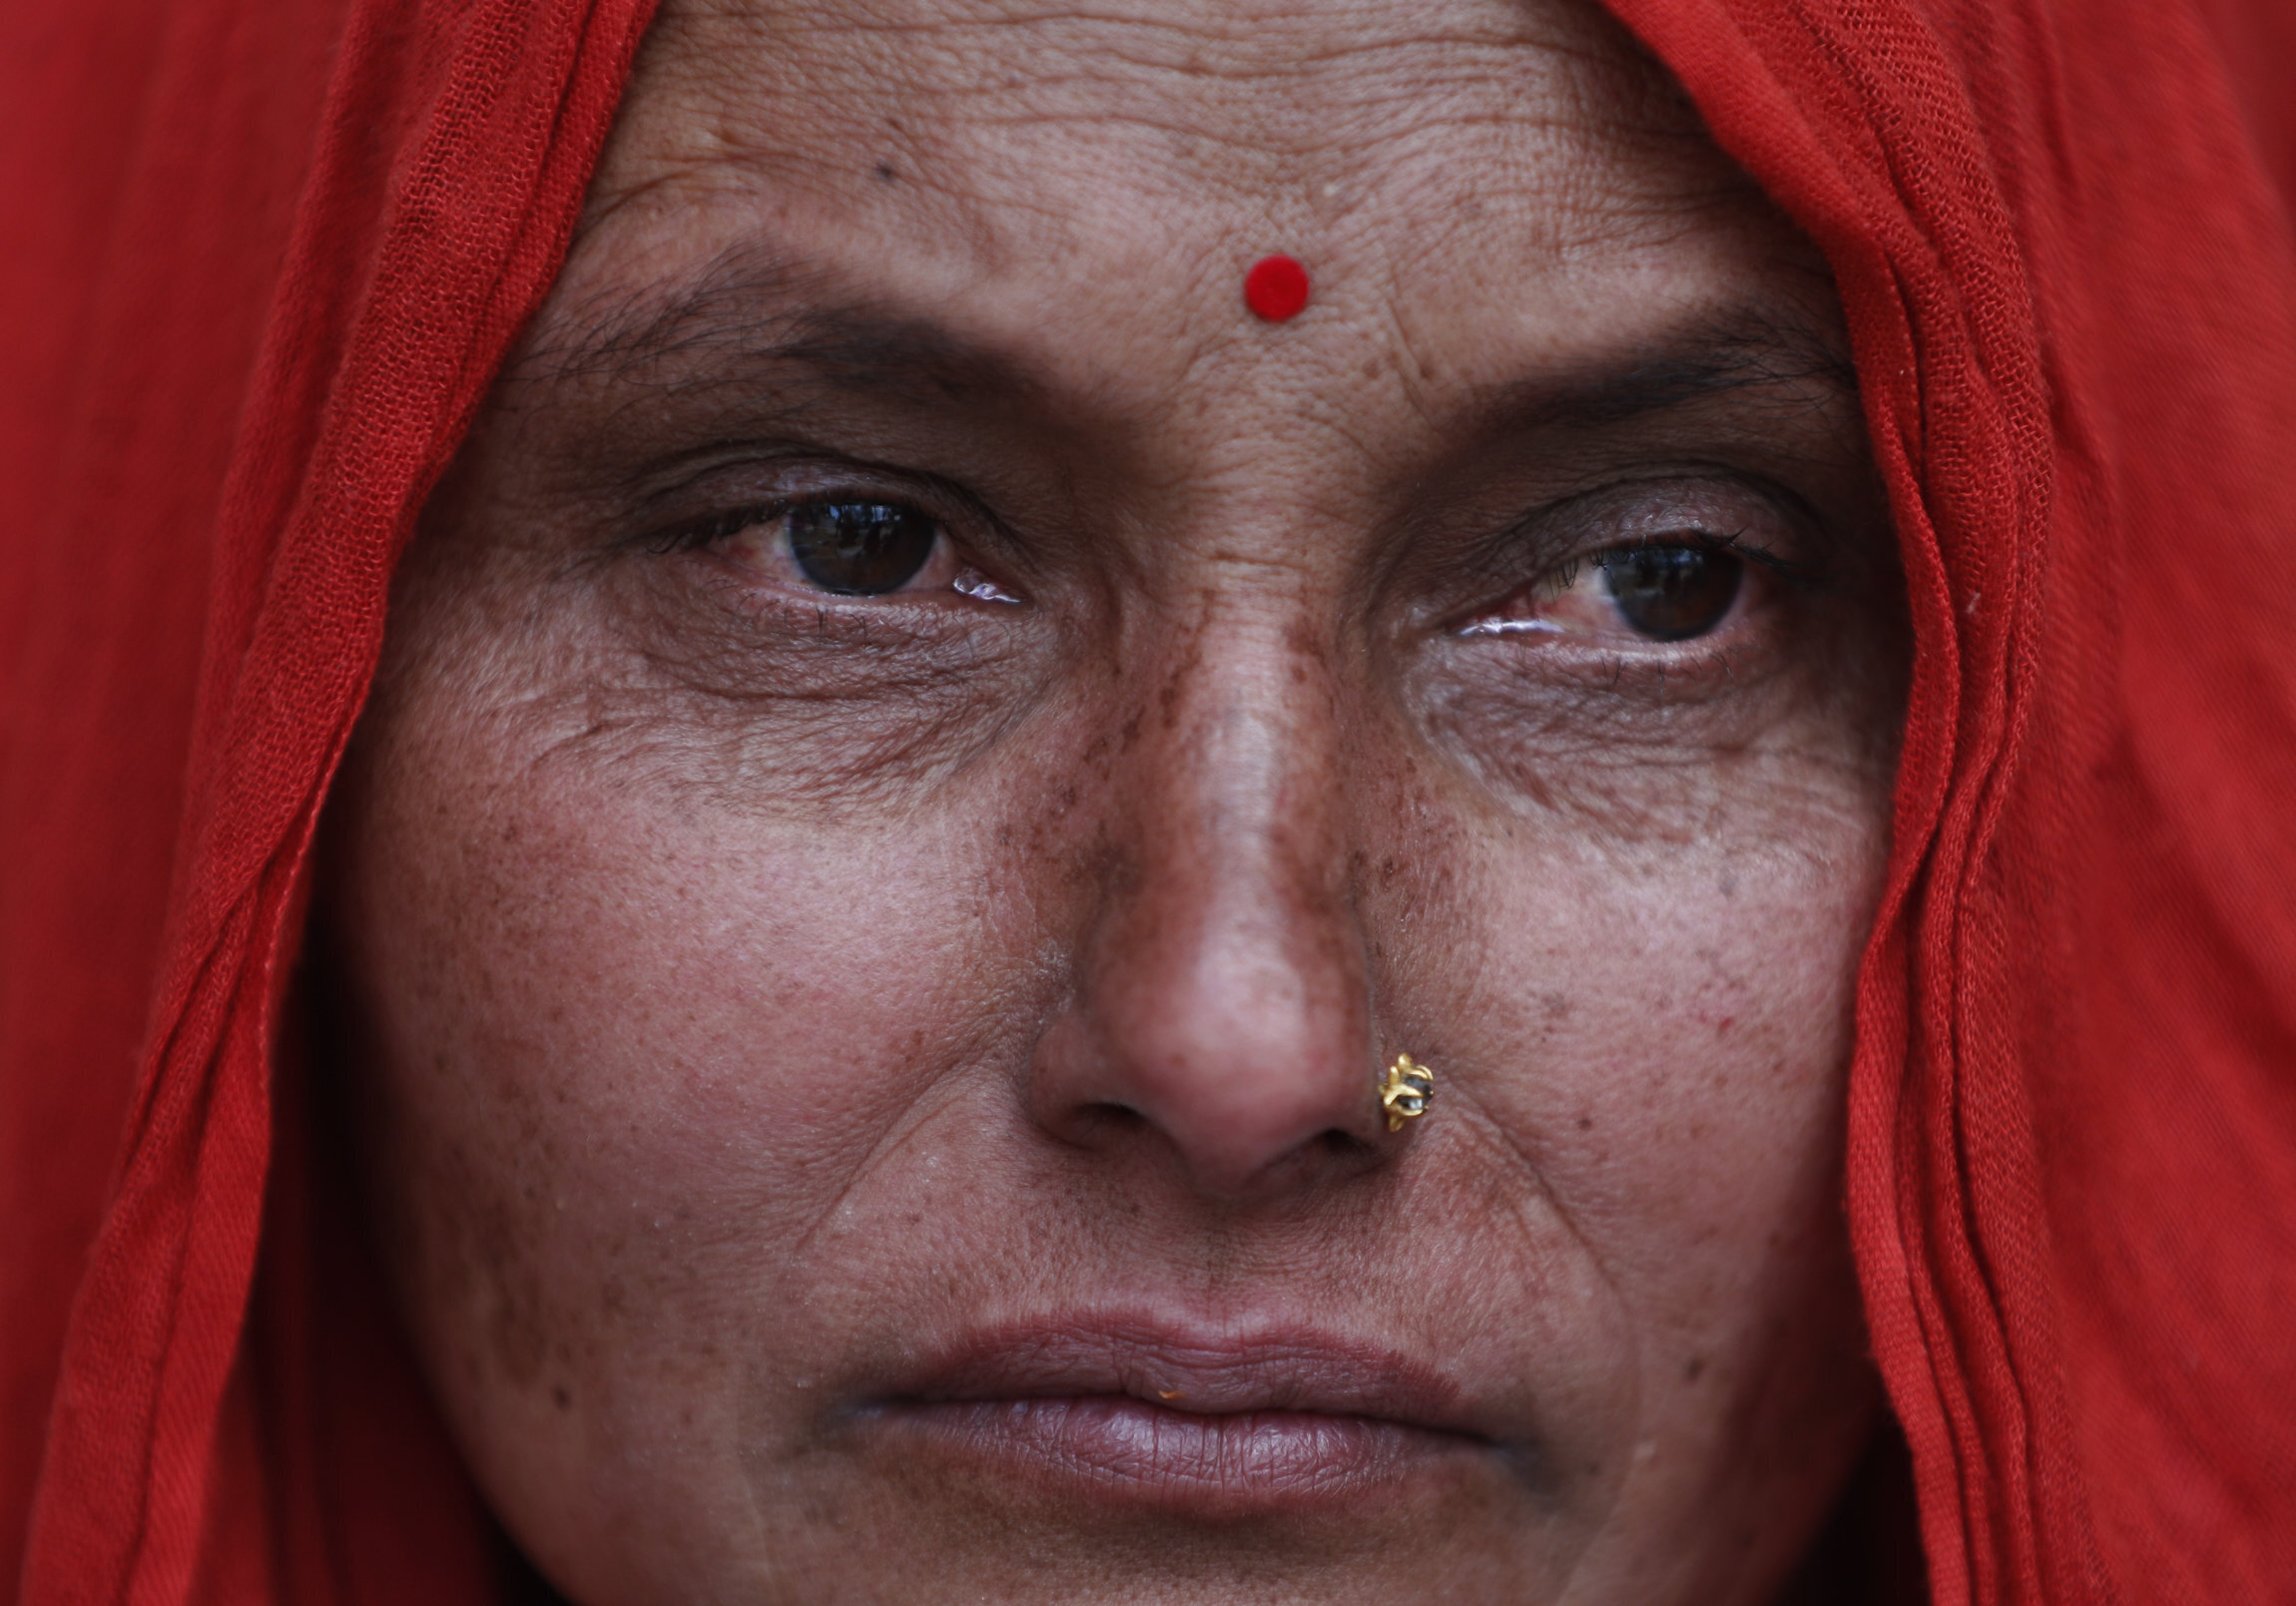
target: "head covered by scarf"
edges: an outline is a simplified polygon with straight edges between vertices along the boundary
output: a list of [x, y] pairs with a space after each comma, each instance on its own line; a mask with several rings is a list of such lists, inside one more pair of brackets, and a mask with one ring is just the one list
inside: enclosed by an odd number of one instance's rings
[[[2283, 1600], [2296, 1575], [2296, 12], [2267, 0], [1609, 0], [1686, 87], [1714, 133], [1831, 259], [1902, 546], [1917, 641], [1887, 896], [1863, 964], [1850, 1095], [1848, 1209], [1876, 1356], [1911, 1453], [1932, 1597], [1943, 1604]], [[299, 904], [319, 804], [376, 661], [391, 565], [511, 341], [550, 285], [644, 25], [650, 0], [89, 0], [0, 18], [0, 481], [12, 488], [0, 574], [0, 1563], [27, 1602], [476, 1603], [494, 1597], [482, 1515], [403, 1358], [343, 1211], [306, 1152], [292, 1045]]]

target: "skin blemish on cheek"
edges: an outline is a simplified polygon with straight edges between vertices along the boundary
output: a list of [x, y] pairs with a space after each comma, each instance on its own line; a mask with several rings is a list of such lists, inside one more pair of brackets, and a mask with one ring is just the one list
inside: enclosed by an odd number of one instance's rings
[[1284, 255], [1273, 255], [1259, 261], [1247, 272], [1244, 288], [1245, 299], [1252, 312], [1263, 320], [1277, 322], [1288, 320], [1304, 308], [1310, 296], [1310, 280], [1306, 268], [1294, 258]]

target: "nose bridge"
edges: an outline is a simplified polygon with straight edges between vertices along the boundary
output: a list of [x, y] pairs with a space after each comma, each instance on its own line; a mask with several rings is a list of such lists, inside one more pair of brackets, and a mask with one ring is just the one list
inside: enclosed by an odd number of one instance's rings
[[1140, 714], [1142, 731], [1115, 778], [1128, 873], [1107, 885], [1079, 966], [1079, 1006], [1089, 1023], [1078, 1062], [1053, 1075], [1054, 1119], [1092, 1105], [1128, 1108], [1164, 1138], [1197, 1186], [1215, 1192], [1253, 1192], [1301, 1169], [1283, 1165], [1335, 1131], [1368, 1140], [1373, 1132], [1364, 950], [1347, 887], [1349, 828], [1343, 725], [1331, 658], [1301, 621], [1263, 605], [1249, 613], [1209, 611], [1194, 632], [1175, 642]]
[[1128, 792], [1136, 801], [1135, 842], [1145, 872], [1138, 883], [1143, 906], [1131, 912], [1162, 932], [1199, 927], [1237, 942], [1259, 937], [1286, 946], [1309, 933], [1301, 922], [1340, 899], [1344, 840], [1338, 732], [1326, 667], [1294, 642], [1269, 640], [1274, 630], [1241, 628], [1224, 633], [1215, 621], [1167, 675], [1158, 693], [1159, 714], [1152, 737], [1135, 748]]

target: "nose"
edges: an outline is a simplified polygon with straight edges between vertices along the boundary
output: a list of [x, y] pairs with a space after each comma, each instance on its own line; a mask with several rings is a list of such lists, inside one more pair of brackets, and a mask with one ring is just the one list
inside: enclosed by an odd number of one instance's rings
[[1144, 730], [1111, 776], [1099, 872], [1075, 963], [1071, 1006], [1044, 1034], [1030, 1081], [1031, 1115], [1070, 1143], [1145, 1145], [1160, 1152], [1199, 1192], [1236, 1199], [1282, 1193], [1380, 1152], [1365, 946], [1348, 886], [1349, 810], [1337, 698], [1329, 666], [1293, 645], [1219, 638], [1209, 626], [1179, 667], [1164, 675], [1139, 722]]

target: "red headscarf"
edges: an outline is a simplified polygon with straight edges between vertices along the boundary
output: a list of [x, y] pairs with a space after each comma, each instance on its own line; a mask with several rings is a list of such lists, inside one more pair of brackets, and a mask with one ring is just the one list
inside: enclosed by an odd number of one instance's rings
[[[1889, 893], [1864, 965], [1850, 1103], [1849, 1211], [1876, 1350], [1911, 1456], [1938, 1603], [2253, 1602], [2296, 1591], [2296, 245], [2280, 181], [2296, 178], [2295, 8], [2269, 0], [1609, 0], [1686, 85], [1716, 134], [1832, 260], [1904, 551], [1918, 639]], [[76, 1602], [475, 1603], [492, 1598], [483, 1518], [392, 1340], [357, 1247], [306, 1161], [286, 1052], [304, 861], [322, 796], [376, 660], [390, 565], [513, 335], [549, 287], [651, 0], [79, 0], [0, 13], [0, 482], [14, 486], [0, 576], [0, 1568], [31, 1606]]]

